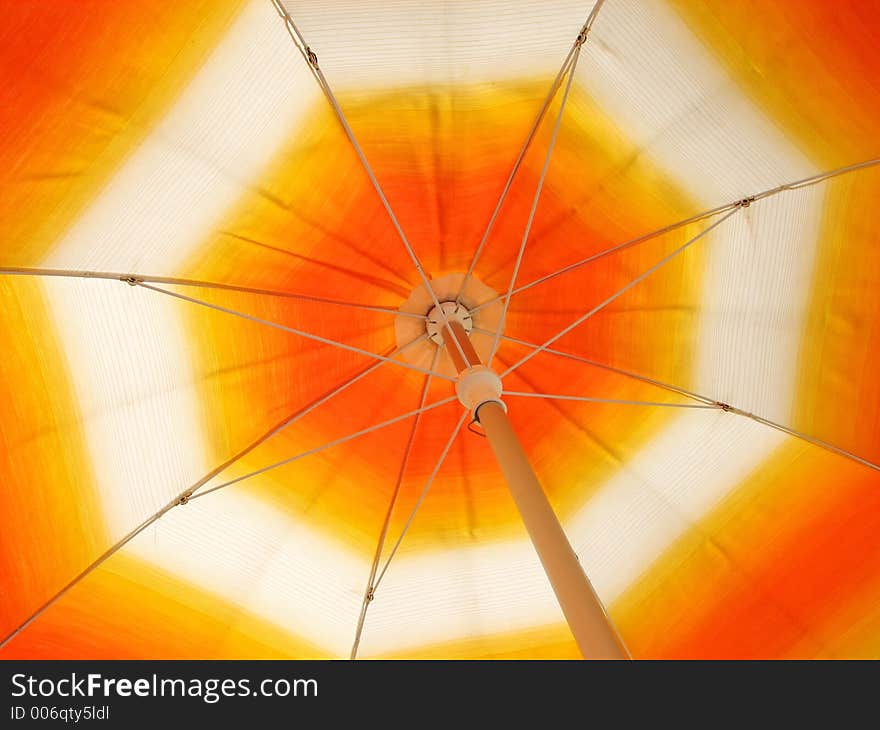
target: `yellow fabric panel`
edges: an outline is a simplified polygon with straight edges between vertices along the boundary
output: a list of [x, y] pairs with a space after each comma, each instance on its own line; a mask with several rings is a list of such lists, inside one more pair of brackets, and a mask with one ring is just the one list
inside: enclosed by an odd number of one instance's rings
[[411, 652], [371, 658], [394, 659], [417, 659], [434, 660], [441, 659], [500, 660], [531, 659], [536, 660], [572, 660], [581, 658], [567, 625], [562, 624], [554, 626], [537, 628], [524, 631], [467, 639], [434, 645], [425, 645]]
[[4, 515], [0, 537], [0, 634], [5, 635], [20, 624], [34, 609], [82, 570], [105, 546], [107, 537], [80, 428], [82, 417], [77, 408], [74, 393], [68, 380], [64, 357], [53, 331], [38, 280], [2, 277], [0, 283], [0, 400], [3, 404], [0, 425], [0, 511]]
[[836, 178], [828, 183], [823, 221], [821, 254], [817, 264], [804, 340], [799, 387], [800, 399], [793, 426], [875, 463], [880, 463], [880, 298], [877, 274], [880, 269], [880, 234], [874, 209], [880, 193], [880, 168], [875, 167]]

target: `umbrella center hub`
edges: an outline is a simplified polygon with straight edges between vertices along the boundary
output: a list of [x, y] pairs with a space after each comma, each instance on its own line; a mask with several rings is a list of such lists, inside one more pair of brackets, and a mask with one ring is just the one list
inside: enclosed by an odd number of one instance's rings
[[474, 274], [466, 276], [464, 272], [453, 272], [431, 279], [431, 290], [421, 284], [414, 288], [407, 299], [399, 308], [399, 313], [395, 320], [395, 337], [400, 359], [424, 369], [429, 369], [441, 375], [455, 379], [460, 373], [449, 353], [449, 344], [444, 341], [446, 319], [459, 323], [466, 333], [479, 359], [484, 362], [488, 359], [501, 318], [503, 303], [499, 293], [485, 284]]
[[473, 318], [469, 310], [461, 302], [449, 301], [442, 301], [439, 306], [434, 306], [428, 313], [425, 321], [426, 331], [430, 340], [436, 345], [441, 347], [444, 343], [444, 332], [446, 323], [458, 322], [469, 336], [473, 328]]

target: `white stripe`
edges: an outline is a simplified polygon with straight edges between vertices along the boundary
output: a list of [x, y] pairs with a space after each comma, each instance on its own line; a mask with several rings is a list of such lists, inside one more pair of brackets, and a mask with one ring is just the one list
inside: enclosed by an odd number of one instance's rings
[[187, 357], [187, 337], [179, 317], [179, 307], [171, 300], [118, 282], [101, 280], [52, 279], [42, 284], [71, 372], [95, 482], [111, 538], [115, 541], [215, 466], [207, 462], [198, 402], [193, 397], [191, 364]]
[[334, 539], [292, 518], [286, 511], [250, 495], [244, 490], [228, 490], [223, 493], [176, 508], [135, 539], [126, 549], [174, 574], [195, 586], [205, 588], [243, 610], [274, 624], [334, 655], [345, 656], [353, 638], [363, 596], [363, 587], [371, 565], [366, 555], [356, 557]]
[[732, 201], [788, 181], [814, 174], [819, 170], [785, 136], [780, 129], [744, 95], [736, 79], [730, 77], [672, 10], [661, 3], [636, 0], [617, 0], [604, 4], [584, 49], [577, 73], [578, 82], [634, 145], [672, 177], [702, 209]]
[[589, 15], [594, 0], [566, 0], [549, 3], [544, 0], [481, 0], [456, 0], [440, 3], [430, 3], [423, 0], [346, 0], [318, 3], [307, 0], [285, 0], [285, 5], [311, 48], [315, 51], [332, 87], [346, 95], [357, 94], [393, 87], [488, 83], [515, 79], [553, 77]]
[[134, 153], [41, 265], [46, 267], [174, 274], [206, 239], [230, 207], [264, 171], [320, 93], [300, 56], [296, 53], [280, 19], [268, 0], [251, 0], [170, 111]]

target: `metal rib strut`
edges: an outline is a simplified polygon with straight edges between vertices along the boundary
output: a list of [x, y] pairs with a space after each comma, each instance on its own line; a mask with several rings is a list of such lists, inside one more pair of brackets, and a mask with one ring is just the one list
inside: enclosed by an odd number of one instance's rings
[[[280, 0], [272, 0], [273, 4], [287, 25], [297, 47], [303, 55], [332, 107], [346, 135], [353, 147], [361, 163], [408, 254], [425, 287], [444, 320], [444, 324], [448, 324], [448, 319], [419, 259], [402, 228], [377, 178], [347, 120], [330, 85], [319, 65], [317, 56], [308, 45]], [[457, 341], [455, 347], [460, 347]]]
[[190, 499], [197, 499], [245, 480], [285, 465], [295, 462], [309, 456], [340, 445], [359, 437], [376, 431], [422, 413], [424, 413], [457, 400], [457, 396], [452, 396], [422, 407], [412, 410], [316, 447], [276, 462], [200, 492], [194, 493]]
[[498, 349], [501, 335], [504, 329], [512, 291], [514, 289], [542, 191], [560, 129], [564, 111], [569, 95], [580, 52], [580, 44], [575, 47], [573, 58], [568, 73], [567, 81], [549, 145], [545, 157], [543, 166], [535, 192], [528, 219], [514, 265], [498, 326], [486, 365], [490, 367]]
[[[690, 398], [700, 403], [703, 407], [717, 409], [750, 419], [848, 459], [852, 460], [874, 470], [880, 471], [880, 465], [830, 443], [769, 419], [714, 398], [691, 391], [681, 387], [575, 355], [547, 347], [542, 350], [548, 354], [565, 358], [622, 375]], [[537, 350], [541, 346], [515, 338], [504, 336], [506, 340]], [[530, 393], [518, 393], [505, 392], [506, 395], [521, 395], [529, 397], [553, 397]], [[486, 334], [492, 334], [487, 330], [474, 329]], [[564, 399], [573, 399], [566, 395]]]
[[[300, 410], [281, 421], [179, 494], [171, 501], [128, 533], [91, 563], [44, 603], [19, 626], [0, 642], [0, 650], [19, 633], [27, 627], [66, 593], [140, 533], [158, 520], [172, 508], [186, 503], [198, 489], [268, 440], [382, 365], [379, 361], [371, 365]], [[424, 335], [404, 345], [390, 354], [396, 354], [418, 343], [428, 336]]]
[[681, 403], [619, 399], [563, 394], [553, 394], [533, 392], [509, 391], [505, 390], [502, 394], [506, 396], [560, 400], [599, 403], [666, 407], [702, 409], [721, 409], [720, 405], [715, 404], [691, 403]]
[[213, 289], [297, 300], [361, 310], [380, 312], [412, 318], [425, 319], [425, 315], [402, 311], [389, 307], [346, 301], [300, 293], [191, 279], [141, 274], [94, 271], [23, 267], [0, 267], [0, 275], [85, 279], [112, 280], [128, 283], [150, 283]]
[[[514, 289], [512, 295], [518, 294], [595, 261], [617, 252], [634, 246], [680, 228], [740, 207], [745, 200], [753, 202], [785, 192], [810, 186], [841, 175], [880, 165], [880, 157], [817, 174], [794, 182], [786, 183], [753, 195], [710, 209], [603, 250], [568, 265]], [[504, 295], [499, 295], [473, 307], [470, 311], [474, 313], [502, 299]]]
[[571, 62], [575, 52], [579, 50], [586, 38], [604, 1], [597, 0], [587, 19], [569, 50], [551, 86], [518, 154], [472, 259], [458, 292], [455, 301], [458, 304], [481, 256], [489, 236], [527, 151], [530, 146]]
[[648, 269], [610, 296], [546, 341], [536, 349], [526, 355], [503, 372], [502, 377], [516, 370], [559, 339], [629, 290], [691, 246], [712, 230], [721, 224], [737, 212], [740, 208], [735, 208], [722, 218], [710, 225]]
[[352, 352], [377, 360], [390, 363], [406, 369], [411, 370], [449, 381], [453, 381], [455, 379], [414, 365], [350, 345], [251, 315], [182, 294], [141, 282], [130, 282], [131, 284], [221, 312], [289, 333], [324, 344]]
[[436, 477], [466, 419], [470, 415], [466, 410], [461, 416], [440, 455], [407, 520], [385, 563], [374, 584], [373, 590], [378, 588], [412, 523], [417, 513]]
[[[350, 655], [351, 660], [356, 658], [369, 605], [372, 600], [375, 587], [375, 579], [385, 542], [390, 522], [412, 451], [415, 438], [421, 419], [421, 413], [415, 417], [405, 448], [395, 485], [381, 529], [369, 575]], [[427, 375], [419, 399], [419, 408], [424, 408], [431, 383], [431, 376]], [[437, 347], [432, 360], [431, 370], [435, 369], [441, 351]]]

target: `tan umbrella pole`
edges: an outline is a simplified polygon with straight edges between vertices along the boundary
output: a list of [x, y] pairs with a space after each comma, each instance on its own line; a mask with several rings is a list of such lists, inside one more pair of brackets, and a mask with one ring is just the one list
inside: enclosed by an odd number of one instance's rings
[[[478, 407], [477, 417], [485, 432], [528, 533], [583, 657], [587, 659], [629, 659], [629, 654], [581, 566], [541, 486], [501, 404], [494, 401], [487, 401]], [[482, 364], [463, 327], [457, 322], [450, 322], [446, 329], [458, 342], [467, 361], [463, 360], [457, 348], [446, 348], [460, 373]]]

